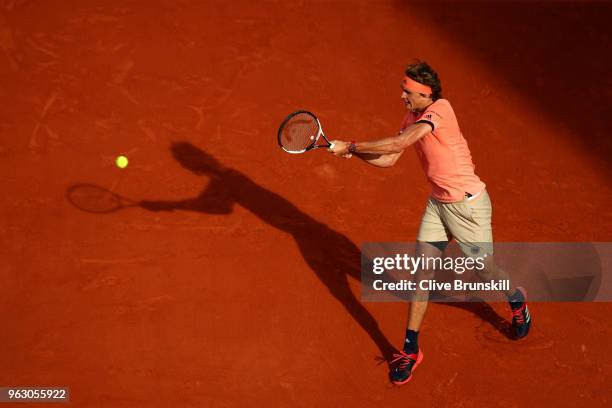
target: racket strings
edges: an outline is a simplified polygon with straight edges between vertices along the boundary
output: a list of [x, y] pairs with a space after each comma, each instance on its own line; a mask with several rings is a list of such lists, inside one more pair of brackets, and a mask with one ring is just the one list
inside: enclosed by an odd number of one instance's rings
[[119, 196], [101, 187], [93, 185], [82, 184], [73, 186], [68, 190], [67, 199], [76, 207], [87, 212], [98, 213], [106, 213], [115, 211], [122, 207], [121, 200]]
[[316, 142], [317, 136], [319, 132], [319, 125], [317, 119], [306, 113], [299, 113], [289, 119], [282, 128], [280, 135], [280, 141], [283, 148], [288, 151], [295, 152], [304, 151]]

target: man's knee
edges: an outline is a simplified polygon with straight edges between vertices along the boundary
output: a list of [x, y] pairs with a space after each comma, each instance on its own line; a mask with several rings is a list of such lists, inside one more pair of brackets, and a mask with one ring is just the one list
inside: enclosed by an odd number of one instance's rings
[[448, 244], [448, 241], [439, 241], [431, 242], [417, 241], [416, 252], [416, 257], [422, 257], [423, 262], [417, 272], [419, 279], [432, 279], [435, 274], [435, 259], [440, 257]]
[[420, 255], [432, 257], [440, 256], [446, 248], [448, 244], [448, 241], [432, 241], [434, 242], [417, 241], [416, 248], [417, 256], [422, 256]]

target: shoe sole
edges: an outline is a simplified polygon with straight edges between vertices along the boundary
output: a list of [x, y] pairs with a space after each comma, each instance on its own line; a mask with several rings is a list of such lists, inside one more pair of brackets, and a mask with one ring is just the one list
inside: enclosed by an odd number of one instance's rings
[[420, 351], [417, 357], [417, 359], [412, 369], [411, 374], [406, 380], [400, 382], [398, 381], [393, 381], [392, 379], [392, 383], [396, 385], [403, 385], [407, 383], [412, 379], [414, 372], [420, 364], [424, 358], [424, 354]]

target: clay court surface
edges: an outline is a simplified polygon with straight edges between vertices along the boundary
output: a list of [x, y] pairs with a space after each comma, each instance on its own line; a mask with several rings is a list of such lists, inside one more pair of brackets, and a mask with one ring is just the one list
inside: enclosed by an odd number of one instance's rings
[[[321, 150], [298, 156], [282, 153], [275, 143], [277, 125], [287, 113], [302, 107], [318, 113], [330, 138], [365, 140], [396, 133], [405, 110], [399, 98], [403, 67], [415, 56], [429, 61], [441, 74], [444, 96], [451, 101], [493, 202], [495, 239], [513, 242], [612, 241], [610, 108], [610, 3], [234, 2], [148, 1], [49, 1], [3, 1], [0, 10], [0, 168], [3, 180], [0, 201], [0, 386], [70, 386], [72, 405], [82, 407], [375, 407], [435, 407], [604, 406], [611, 404], [611, 303], [551, 303], [530, 305], [535, 322], [529, 338], [515, 343], [504, 335], [505, 304], [431, 304], [419, 341], [426, 357], [409, 385], [394, 388], [387, 380], [387, 365], [379, 361], [401, 345], [406, 315], [404, 303], [363, 303], [359, 301], [359, 245], [365, 241], [414, 241], [429, 189], [413, 151], [407, 152], [393, 169], [376, 169], [354, 159], [341, 161]], [[148, 204], [102, 215], [83, 212], [66, 201], [67, 189], [80, 182], [102, 186]], [[127, 154], [131, 164], [123, 172], [113, 165], [117, 154]]]

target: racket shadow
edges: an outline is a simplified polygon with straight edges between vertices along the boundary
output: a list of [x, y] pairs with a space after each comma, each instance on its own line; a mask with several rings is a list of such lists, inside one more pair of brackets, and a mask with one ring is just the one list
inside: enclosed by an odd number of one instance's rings
[[123, 197], [116, 193], [101, 186], [89, 183], [77, 183], [68, 187], [65, 194], [66, 200], [73, 206], [82, 211], [97, 214], [109, 214], [115, 212], [124, 208], [135, 207], [139, 206], [139, 203], [130, 199]]
[[139, 206], [152, 211], [190, 210], [210, 214], [230, 214], [234, 205], [240, 205], [254, 214], [267, 224], [291, 235], [295, 240], [304, 259], [310, 268], [352, 317], [370, 337], [379, 349], [384, 360], [389, 360], [396, 350], [381, 331], [377, 322], [350, 289], [348, 277], [360, 280], [360, 249], [345, 236], [303, 212], [285, 198], [257, 184], [246, 175], [234, 169], [225, 167], [210, 154], [187, 142], [172, 144], [171, 150], [174, 157], [182, 166], [195, 174], [209, 177], [208, 187], [197, 198], [173, 201], [141, 201]]

